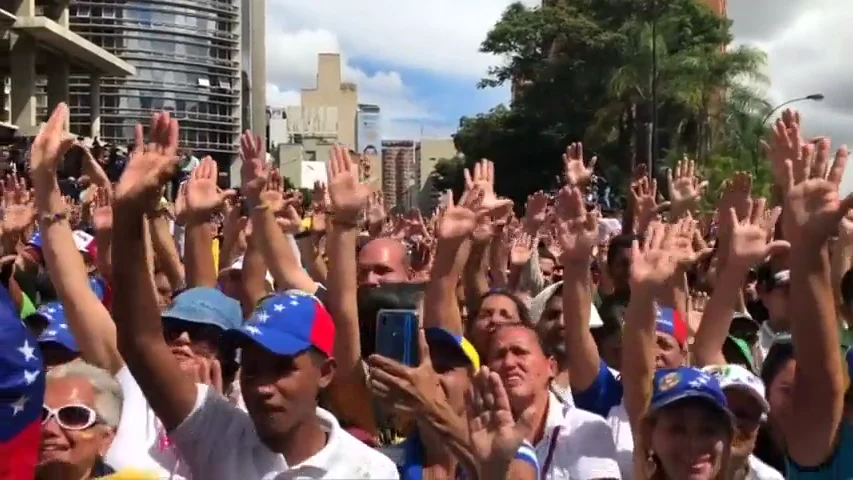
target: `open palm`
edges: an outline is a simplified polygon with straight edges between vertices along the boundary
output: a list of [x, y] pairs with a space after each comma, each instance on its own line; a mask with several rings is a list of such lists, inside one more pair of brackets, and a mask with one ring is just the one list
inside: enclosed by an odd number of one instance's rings
[[170, 117], [169, 113], [154, 113], [149, 134], [149, 142], [145, 144], [141, 125], [137, 124], [135, 130], [135, 149], [123, 172], [115, 191], [114, 204], [131, 204], [153, 210], [159, 203], [161, 186], [165, 184], [171, 176], [177, 161], [176, 154], [178, 146], [178, 122]]
[[508, 397], [502, 381], [497, 373], [490, 371], [488, 367], [484, 366], [477, 372], [467, 397], [467, 413], [471, 443], [478, 462], [483, 466], [509, 464], [526, 436], [534, 413], [532, 407], [523, 413], [517, 422], [511, 411]]
[[474, 211], [466, 203], [463, 198], [459, 205], [454, 204], [453, 195], [452, 190], [447, 190], [445, 199], [446, 208], [439, 222], [437, 232], [438, 238], [446, 240], [466, 238], [473, 232], [477, 225], [477, 217]]
[[678, 259], [667, 250], [672, 238], [672, 229], [665, 225], [659, 223], [651, 226], [647, 231], [642, 249], [637, 241], [633, 241], [631, 271], [630, 275], [632, 286], [645, 289], [658, 289], [664, 286], [669, 279], [674, 275], [678, 265]]
[[361, 212], [367, 203], [368, 198], [371, 193], [370, 189], [359, 181], [357, 168], [352, 161], [348, 150], [339, 146], [332, 149], [330, 160], [327, 165], [327, 172], [329, 180], [328, 188], [335, 219], [340, 219], [346, 222], [356, 223]]
[[771, 231], [782, 210], [777, 207], [768, 215], [765, 214], [765, 202], [764, 198], [759, 198], [751, 206], [747, 218], [742, 221], [738, 221], [736, 209], [732, 208], [727, 212], [722, 212], [729, 215], [728, 221], [732, 225], [730, 237], [730, 250], [728, 259], [731, 264], [745, 268], [751, 268], [761, 262], [769, 255], [782, 252], [791, 246], [787, 241], [774, 241], [767, 243]]
[[203, 158], [199, 165], [193, 171], [187, 184], [186, 197], [186, 205], [189, 215], [196, 217], [202, 218], [210, 215], [219, 209], [222, 208], [227, 197], [234, 193], [231, 191], [222, 191], [217, 187], [218, 171], [216, 163], [210, 156]]

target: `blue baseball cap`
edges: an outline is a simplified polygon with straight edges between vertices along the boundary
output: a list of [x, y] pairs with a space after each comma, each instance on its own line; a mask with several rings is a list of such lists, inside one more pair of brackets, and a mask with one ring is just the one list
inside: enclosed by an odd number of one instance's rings
[[245, 324], [226, 333], [226, 338], [236, 343], [250, 341], [277, 355], [293, 356], [314, 347], [328, 357], [332, 357], [334, 352], [335, 326], [330, 314], [317, 298], [300, 291], [291, 290], [286, 292], [273, 294], [262, 301]]
[[649, 412], [653, 413], [676, 402], [687, 399], [700, 399], [709, 403], [727, 415], [731, 415], [728, 409], [725, 395], [718, 381], [711, 375], [698, 369], [687, 367], [668, 369], [658, 369], [655, 373], [653, 381], [653, 389]]
[[164, 320], [172, 319], [192, 323], [212, 325], [227, 331], [239, 327], [242, 322], [242, 312], [239, 302], [227, 296], [217, 289], [206, 287], [196, 287], [187, 290], [175, 297], [170, 307], [160, 315]]
[[79, 348], [73, 335], [67, 324], [64, 309], [60, 302], [50, 302], [39, 307], [33, 316], [38, 316], [47, 320], [47, 326], [38, 337], [38, 342], [40, 345], [47, 344], [56, 344], [74, 353], [79, 353]]
[[452, 346], [468, 360], [475, 371], [479, 370], [480, 364], [480, 357], [476, 350], [468, 340], [462, 336], [458, 336], [443, 328], [437, 327], [431, 327], [424, 329], [425, 338], [428, 344], [439, 344], [443, 343]]

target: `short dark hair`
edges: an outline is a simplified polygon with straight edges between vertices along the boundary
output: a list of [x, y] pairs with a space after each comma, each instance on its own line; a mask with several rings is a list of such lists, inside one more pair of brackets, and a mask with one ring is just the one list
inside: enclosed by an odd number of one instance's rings
[[634, 234], [620, 234], [612, 238], [609, 243], [606, 260], [608, 265], [612, 265], [616, 260], [617, 253], [627, 248], [631, 248], [634, 240], [638, 240], [641, 238]]

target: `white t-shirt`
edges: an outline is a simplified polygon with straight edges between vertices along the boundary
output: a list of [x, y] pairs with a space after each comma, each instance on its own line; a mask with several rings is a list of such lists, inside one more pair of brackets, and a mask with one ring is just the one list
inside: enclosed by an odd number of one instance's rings
[[105, 463], [116, 470], [130, 468], [157, 473], [160, 479], [173, 480], [186, 480], [191, 478], [187, 464], [179, 459], [175, 447], [166, 435], [165, 430], [150, 407], [144, 395], [127, 367], [126, 365], [115, 375], [122, 388], [123, 399], [121, 419], [114, 439], [104, 458]]
[[[616, 452], [612, 431], [603, 418], [597, 415], [563, 403], [552, 393], [550, 393], [545, 427], [547, 432], [535, 447], [544, 480], [568, 480], [621, 479], [619, 467], [616, 461]], [[553, 444], [553, 451], [548, 459]], [[557, 436], [554, 441], [555, 432]]]
[[784, 480], [784, 476], [782, 474], [753, 455], [748, 456], [748, 463], [750, 471], [747, 475], [745, 480]]
[[247, 413], [232, 405], [224, 398], [206, 386], [200, 386], [197, 401], [193, 411], [170, 435], [197, 479], [220, 480], [355, 479], [399, 479], [397, 466], [387, 457], [363, 443], [342, 429], [334, 415], [318, 407], [316, 413], [322, 426], [329, 434], [326, 446], [305, 461], [297, 465], [289, 466], [282, 455], [269, 450], [258, 437], [252, 421]]

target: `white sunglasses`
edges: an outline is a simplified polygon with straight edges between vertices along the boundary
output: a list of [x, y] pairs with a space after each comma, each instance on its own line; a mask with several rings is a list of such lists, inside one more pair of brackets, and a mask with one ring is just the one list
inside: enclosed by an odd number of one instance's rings
[[42, 425], [44, 425], [52, 418], [56, 419], [59, 426], [65, 430], [76, 431], [88, 429], [98, 421], [98, 414], [91, 408], [82, 404], [69, 404], [53, 409], [43, 404], [42, 413]]

